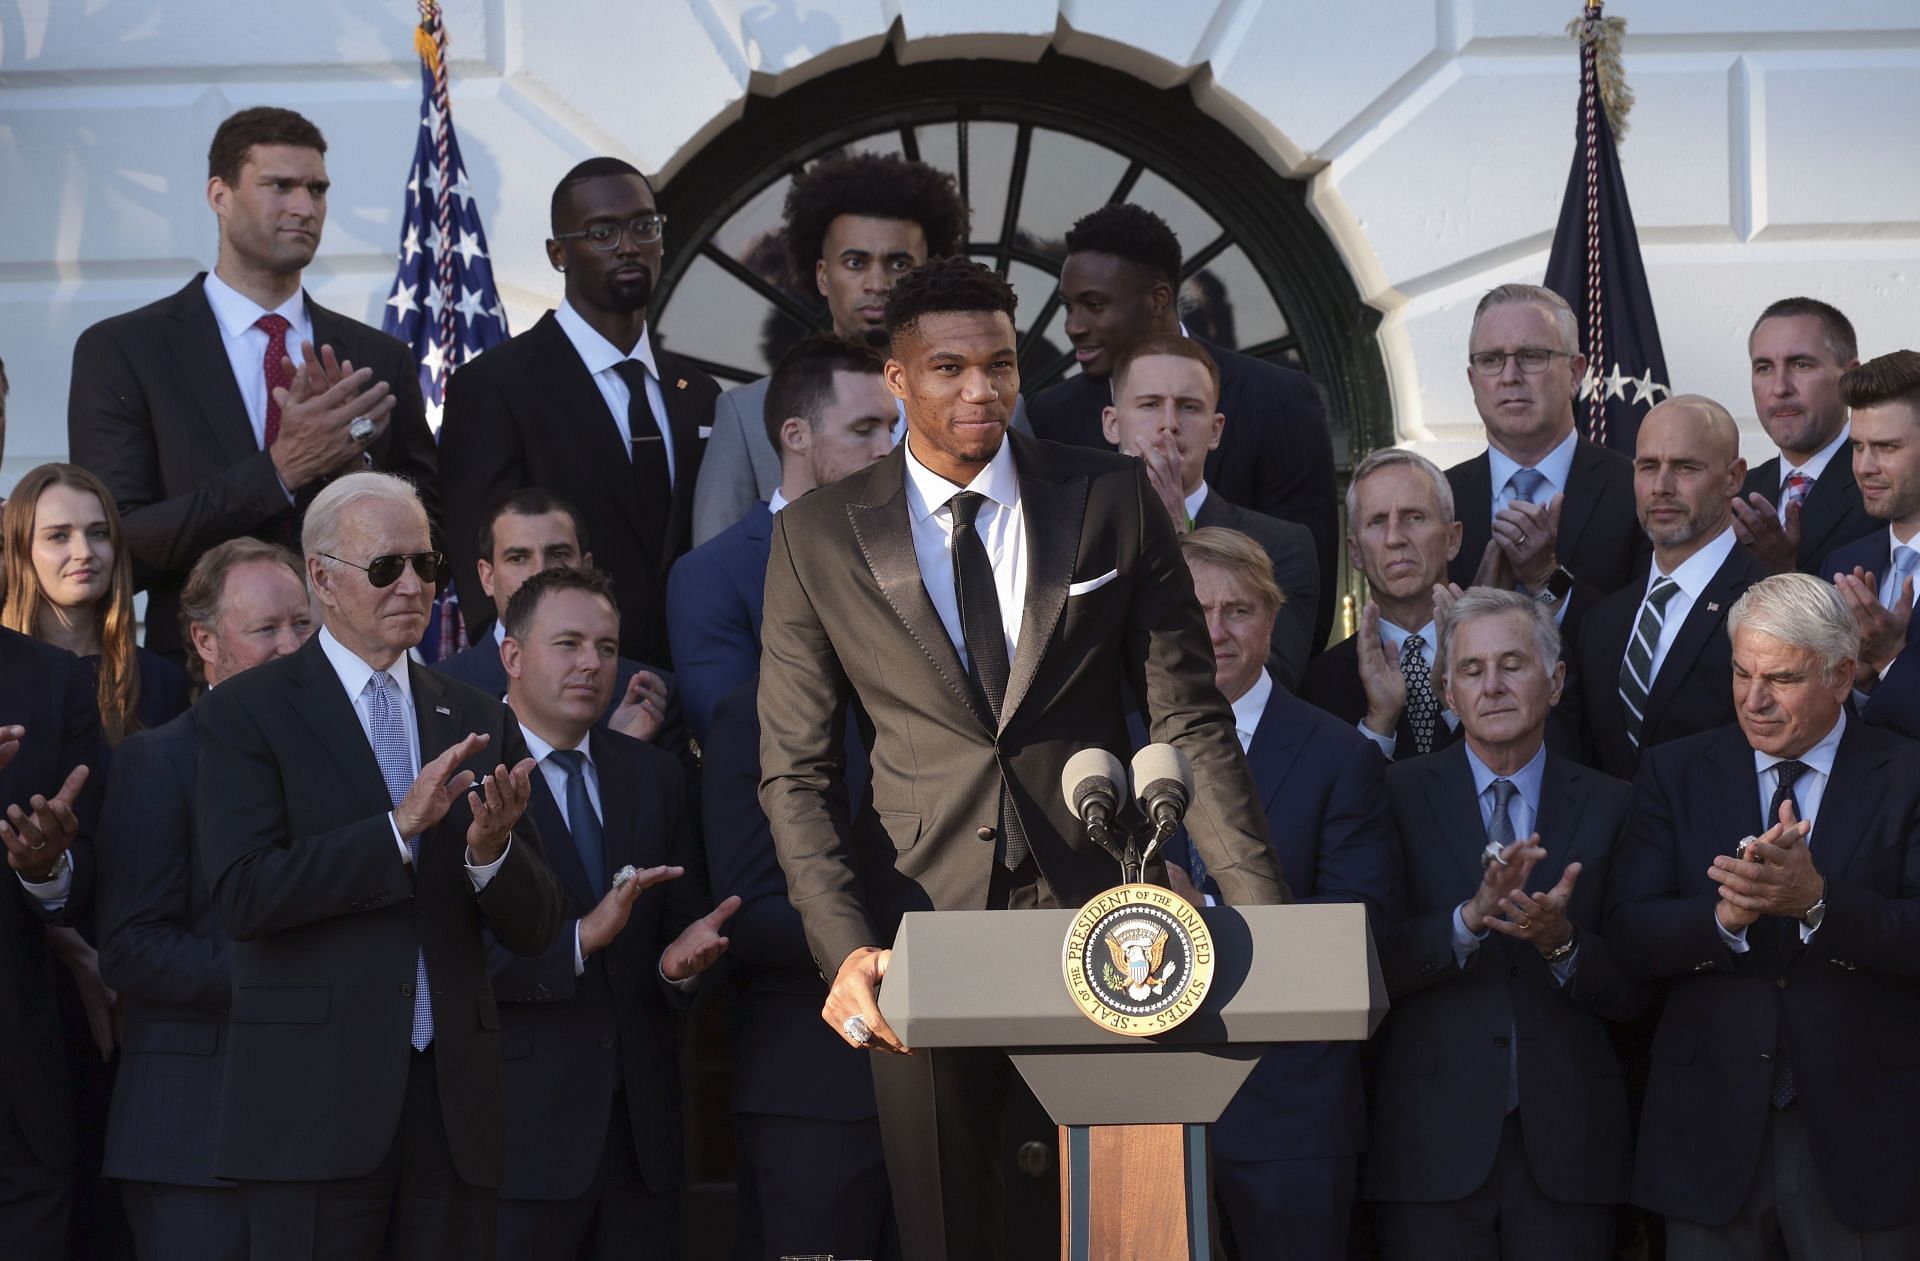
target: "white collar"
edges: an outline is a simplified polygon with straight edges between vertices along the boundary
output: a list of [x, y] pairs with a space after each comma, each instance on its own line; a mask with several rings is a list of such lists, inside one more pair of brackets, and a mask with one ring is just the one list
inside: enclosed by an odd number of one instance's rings
[[[1691, 600], [1697, 600], [1715, 575], [1731, 554], [1738, 539], [1730, 523], [1708, 543], [1683, 562], [1670, 574], [1665, 575], [1680, 587]], [[1662, 572], [1657, 563], [1651, 567], [1648, 582], [1648, 591]]]
[[1185, 497], [1184, 504], [1186, 513], [1189, 521], [1196, 521], [1201, 508], [1208, 497], [1209, 489], [1208, 484], [1203, 480], [1197, 489]]
[[1263, 666], [1258, 677], [1245, 693], [1231, 704], [1237, 731], [1246, 733], [1249, 737], [1255, 732], [1273, 693], [1273, 682], [1267, 670]]
[[770, 495], [767, 505], [768, 515], [776, 515], [788, 505], [789, 501], [777, 486]]
[[1796, 759], [1781, 758], [1754, 750], [1754, 765], [1757, 774], [1766, 772], [1784, 761], [1795, 760], [1829, 778], [1832, 774], [1838, 747], [1846, 725], [1846, 713], [1842, 708], [1831, 729], [1819, 742]]
[[659, 381], [659, 374], [651, 344], [649, 328], [645, 325], [631, 353], [623, 352], [587, 323], [564, 299], [555, 312], [557, 322], [582, 359], [590, 374], [597, 375], [629, 359], [636, 361], [643, 365], [649, 377]]
[[[545, 740], [529, 725], [522, 721], [520, 728], [530, 754], [537, 763], [544, 763], [551, 754], [556, 751], [556, 747]], [[594, 765], [589, 739], [583, 737], [573, 750], [582, 753], [588, 765]]]
[[1801, 464], [1795, 465], [1790, 462], [1785, 453], [1781, 453], [1781, 473], [1782, 485], [1787, 474], [1792, 471], [1798, 471], [1811, 480], [1817, 481], [1831, 461], [1836, 452], [1850, 441], [1850, 419], [1840, 430], [1836, 437], [1824, 447], [1810, 456]]
[[996, 504], [1009, 508], [1017, 508], [1019, 504], [1019, 482], [1012, 455], [1011, 442], [1005, 438], [990, 461], [965, 488], [957, 487], [946, 478], [928, 469], [914, 456], [910, 439], [902, 444], [906, 462], [908, 506], [913, 522], [922, 522], [946, 505], [959, 490], [978, 492]]
[[[1544, 476], [1556, 492], [1565, 491], [1579, 440], [1577, 425], [1563, 440], [1536, 464], [1531, 467]], [[1490, 443], [1488, 448], [1492, 489], [1495, 497], [1503, 493], [1514, 473], [1524, 467]]]
[[[270, 312], [251, 298], [230, 286], [212, 270], [206, 273], [203, 289], [216, 319], [228, 339], [234, 339], [245, 333], [267, 314], [277, 314], [286, 319], [292, 328], [304, 330], [308, 327], [307, 311], [304, 291], [299, 289], [277, 308]], [[289, 350], [297, 360], [299, 347], [290, 345]]]
[[1382, 617], [1379, 623], [1383, 647], [1401, 648], [1406, 640], [1417, 634], [1423, 639], [1427, 652], [1427, 660], [1431, 668], [1434, 653], [1437, 649], [1437, 631], [1435, 622], [1430, 619], [1428, 623], [1416, 631], [1405, 629]]
[[[323, 625], [318, 637], [323, 652], [347, 694], [350, 702], [356, 703], [375, 672], [375, 668], [344, 645]], [[404, 700], [412, 706], [409, 657], [403, 653], [386, 672], [394, 679]]]

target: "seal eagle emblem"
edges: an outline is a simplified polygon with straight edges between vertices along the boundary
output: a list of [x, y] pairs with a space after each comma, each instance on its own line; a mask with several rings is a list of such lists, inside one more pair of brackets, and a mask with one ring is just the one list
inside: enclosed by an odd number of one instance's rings
[[1107, 1029], [1134, 1037], [1166, 1032], [1184, 1021], [1201, 1005], [1210, 985], [1213, 969], [1213, 944], [1200, 911], [1169, 890], [1146, 884], [1128, 884], [1107, 891], [1093, 898], [1075, 917], [1064, 944], [1064, 970], [1070, 994], [1084, 1014]]

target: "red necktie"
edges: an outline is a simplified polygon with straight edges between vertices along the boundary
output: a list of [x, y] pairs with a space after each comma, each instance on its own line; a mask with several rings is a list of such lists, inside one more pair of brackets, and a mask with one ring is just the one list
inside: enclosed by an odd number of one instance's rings
[[269, 313], [257, 320], [255, 326], [265, 330], [269, 338], [264, 359], [264, 373], [267, 390], [263, 448], [270, 448], [278, 436], [281, 418], [281, 407], [274, 397], [275, 388], [291, 388], [292, 375], [287, 366], [287, 352], [285, 335], [291, 326], [289, 321], [281, 315]]
[[1810, 491], [1812, 480], [1799, 470], [1792, 470], [1785, 479], [1784, 488], [1787, 503], [1803, 505]]

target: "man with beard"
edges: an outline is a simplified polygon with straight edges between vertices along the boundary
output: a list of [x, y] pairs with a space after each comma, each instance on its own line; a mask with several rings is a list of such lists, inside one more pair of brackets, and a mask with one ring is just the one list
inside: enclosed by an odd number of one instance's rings
[[577, 506], [595, 544], [596, 560], [614, 579], [621, 612], [621, 656], [669, 665], [663, 586], [671, 564], [690, 544], [693, 493], [719, 387], [693, 364], [654, 345], [647, 309], [661, 268], [664, 224], [648, 181], [624, 160], [600, 157], [578, 163], [557, 185], [552, 196], [548, 262], [566, 278], [564, 303], [525, 332], [466, 365], [450, 381], [442, 433], [441, 488], [449, 509], [449, 538], [461, 607], [477, 614], [494, 606], [480, 585], [474, 550], [483, 514], [512, 491], [537, 485]]

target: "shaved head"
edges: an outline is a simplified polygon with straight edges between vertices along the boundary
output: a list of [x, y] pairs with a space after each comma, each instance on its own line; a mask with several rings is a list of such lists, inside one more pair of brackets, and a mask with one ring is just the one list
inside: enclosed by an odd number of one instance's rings
[[1731, 499], [1739, 493], [1747, 469], [1739, 454], [1738, 427], [1727, 409], [1705, 396], [1682, 394], [1652, 408], [1639, 426], [1635, 459], [1636, 506], [1642, 528], [1653, 543], [1663, 573], [1672, 574], [1673, 568], [1725, 531], [1731, 522]]
[[1675, 395], [1652, 408], [1642, 422], [1642, 431], [1659, 417], [1662, 422], [1682, 421], [1697, 427], [1698, 452], [1728, 463], [1739, 456], [1739, 435], [1737, 423], [1726, 408], [1706, 396], [1694, 394]]

